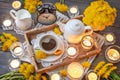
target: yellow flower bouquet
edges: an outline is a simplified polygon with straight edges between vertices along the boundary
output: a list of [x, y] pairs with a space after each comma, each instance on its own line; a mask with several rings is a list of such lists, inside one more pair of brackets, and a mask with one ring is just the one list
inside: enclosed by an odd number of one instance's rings
[[94, 30], [100, 30], [98, 31], [104, 30], [107, 26], [111, 26], [114, 22], [117, 15], [116, 12], [117, 12], [116, 9], [111, 7], [107, 1], [101, 0], [97, 0], [99, 1], [95, 1], [91, 2], [90, 6], [87, 7], [84, 12], [83, 22], [87, 25], [91, 26], [93, 29]]

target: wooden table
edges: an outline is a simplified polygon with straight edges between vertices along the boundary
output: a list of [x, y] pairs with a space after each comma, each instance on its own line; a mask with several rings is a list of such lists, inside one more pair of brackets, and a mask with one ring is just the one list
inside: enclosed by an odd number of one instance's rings
[[[117, 18], [115, 22], [112, 26], [113, 27], [109, 27], [104, 30], [105, 31], [97, 32], [103, 35], [104, 33], [109, 32], [113, 32], [115, 34], [116, 38], [116, 42], [115, 44], [120, 46], [120, 1], [118, 0], [107, 0], [110, 4], [112, 6], [116, 8], [117, 10]], [[11, 3], [15, 0], [0, 0], [0, 33], [3, 32], [2, 25], [3, 20], [8, 19], [12, 19], [9, 14], [9, 12], [12, 8]], [[0, 75], [5, 73], [9, 72], [8, 63], [8, 61], [11, 57], [12, 59], [11, 53], [9, 52], [4, 52], [0, 51]], [[74, 5], [78, 5], [80, 12], [80, 14], [83, 14], [85, 8], [89, 5], [91, 1], [94, 1], [92, 0], [65, 0], [66, 4], [68, 4], [68, 6]], [[105, 52], [105, 51], [108, 46], [103, 45], [101, 53], [98, 55], [92, 64], [91, 69], [100, 61], [104, 61], [108, 62], [107, 61], [104, 56]], [[7, 32], [11, 33], [16, 36], [17, 36], [20, 42], [24, 42], [25, 40], [23, 35], [17, 34], [16, 33], [16, 32], [12, 30], [13, 31], [4, 31]], [[120, 76], [120, 62], [115, 64], [118, 68], [117, 72]], [[60, 0], [43, 0], [43, 2], [47, 2], [45, 3], [49, 2], [54, 3]], [[64, 14], [67, 15], [67, 13]]]

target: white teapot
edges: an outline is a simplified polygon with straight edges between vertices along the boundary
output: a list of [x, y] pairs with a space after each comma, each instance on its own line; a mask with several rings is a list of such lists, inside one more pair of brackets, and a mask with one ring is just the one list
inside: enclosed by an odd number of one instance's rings
[[32, 24], [31, 14], [26, 10], [25, 9], [21, 9], [17, 11], [13, 10], [10, 10], [10, 14], [13, 19], [15, 20], [15, 24], [18, 29], [19, 27], [19, 29], [24, 31], [30, 28], [31, 28]]
[[84, 36], [89, 35], [91, 35], [93, 31], [91, 27], [89, 26], [84, 26], [84, 24], [82, 23], [83, 22], [77, 19], [73, 19], [69, 20], [66, 24], [64, 24], [60, 22], [57, 24], [60, 26], [61, 32], [62, 30], [64, 34], [63, 35], [66, 40], [70, 43], [75, 43], [76, 44], [80, 42]]

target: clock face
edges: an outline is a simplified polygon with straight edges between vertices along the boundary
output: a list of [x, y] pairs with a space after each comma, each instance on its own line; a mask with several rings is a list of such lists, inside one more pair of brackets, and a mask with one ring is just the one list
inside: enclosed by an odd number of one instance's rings
[[53, 24], [56, 20], [57, 19], [55, 15], [51, 13], [42, 13], [44, 14], [40, 14], [38, 17], [38, 22], [42, 24], [47, 25]]

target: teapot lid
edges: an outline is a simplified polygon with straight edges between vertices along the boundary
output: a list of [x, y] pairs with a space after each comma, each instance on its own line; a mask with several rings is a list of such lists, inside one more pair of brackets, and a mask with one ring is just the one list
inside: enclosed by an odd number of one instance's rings
[[84, 30], [84, 24], [82, 23], [83, 22], [77, 19], [72, 19], [67, 22], [65, 27], [66, 27], [77, 33], [82, 33]]

